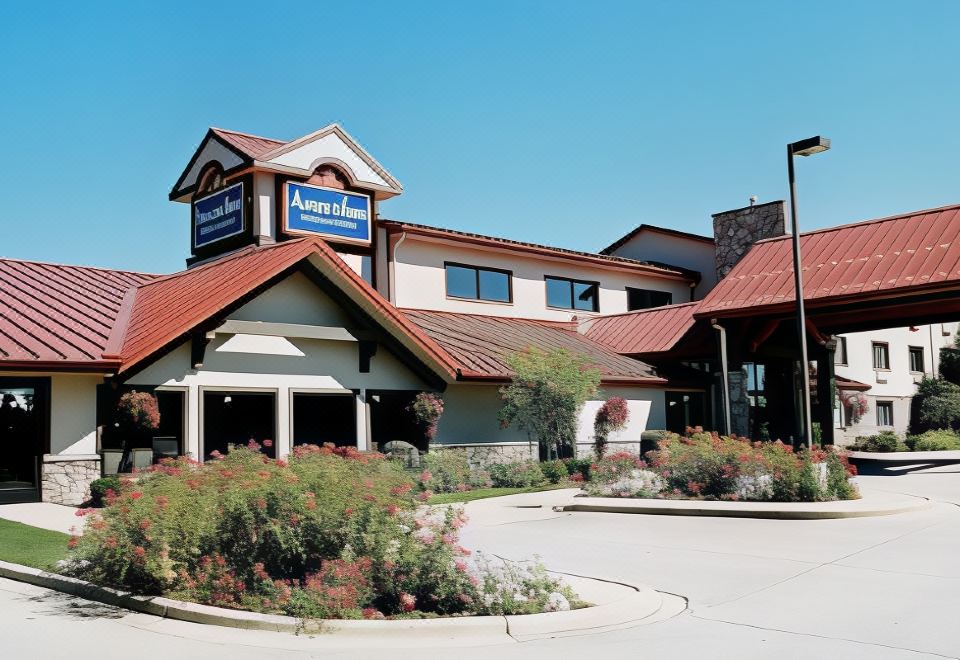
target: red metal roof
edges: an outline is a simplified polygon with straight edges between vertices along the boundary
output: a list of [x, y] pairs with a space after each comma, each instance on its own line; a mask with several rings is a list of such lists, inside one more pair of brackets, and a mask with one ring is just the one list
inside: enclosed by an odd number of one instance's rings
[[[804, 300], [813, 305], [841, 302], [848, 297], [859, 299], [884, 296], [906, 287], [925, 290], [960, 283], [960, 204], [803, 233], [800, 238], [804, 285]], [[735, 314], [741, 311], [794, 302], [794, 292], [791, 241], [789, 236], [759, 241], [731, 271], [705, 298], [697, 311], [697, 316]]]
[[588, 364], [599, 369], [605, 382], [656, 384], [666, 383], [649, 365], [621, 355], [577, 332], [576, 322], [556, 322], [404, 308], [403, 313], [440, 345], [460, 365], [461, 377], [465, 379], [510, 379], [511, 371], [506, 361], [507, 355], [533, 347], [545, 351], [565, 349], [584, 358]]
[[692, 302], [606, 316], [598, 317], [587, 322], [586, 337], [603, 344], [618, 353], [628, 355], [662, 352], [671, 350], [681, 338], [695, 323], [694, 314], [698, 310], [699, 302]]
[[20, 366], [27, 368], [56, 367], [85, 362], [89, 366], [102, 361], [114, 326], [120, 313], [125, 292], [133, 287], [154, 279], [154, 275], [89, 267], [61, 265], [0, 258], [0, 365], [9, 368]]
[[252, 159], [256, 159], [286, 143], [285, 141], [262, 137], [219, 128], [211, 128], [210, 130], [222, 139]]

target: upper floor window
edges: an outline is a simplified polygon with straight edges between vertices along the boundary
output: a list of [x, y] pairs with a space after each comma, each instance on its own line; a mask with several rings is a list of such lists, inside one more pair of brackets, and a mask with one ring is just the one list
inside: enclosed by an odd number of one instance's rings
[[873, 365], [874, 369], [883, 370], [889, 370], [889, 346], [887, 343], [873, 342]]
[[848, 365], [847, 346], [847, 337], [838, 337], [835, 352], [835, 364], [844, 366]]
[[599, 308], [599, 285], [595, 282], [582, 281], [550, 276], [545, 276], [546, 288], [547, 306], [555, 308], [597, 312]]
[[626, 287], [629, 311], [658, 307], [672, 304], [672, 293], [654, 290]]
[[507, 271], [452, 263], [445, 263], [447, 296], [460, 299], [508, 303], [512, 302], [511, 273]]
[[909, 349], [909, 363], [911, 372], [920, 373], [924, 372], [924, 348], [911, 346]]

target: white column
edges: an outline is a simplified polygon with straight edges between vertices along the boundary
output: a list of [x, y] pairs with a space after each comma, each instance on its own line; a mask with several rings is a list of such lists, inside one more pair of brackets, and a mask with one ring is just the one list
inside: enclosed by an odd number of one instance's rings
[[279, 458], [284, 458], [291, 452], [292, 446], [291, 430], [292, 424], [292, 396], [288, 388], [280, 387], [277, 392], [277, 420], [276, 455]]
[[360, 390], [355, 397], [356, 407], [356, 447], [362, 451], [370, 449], [369, 444], [368, 405], [366, 401], [366, 390]]
[[187, 401], [187, 415], [186, 436], [184, 446], [184, 450], [185, 454], [198, 460], [202, 459], [200, 451], [200, 436], [201, 422], [200, 405], [201, 399], [199, 386], [195, 384], [191, 384], [188, 388], [186, 397]]

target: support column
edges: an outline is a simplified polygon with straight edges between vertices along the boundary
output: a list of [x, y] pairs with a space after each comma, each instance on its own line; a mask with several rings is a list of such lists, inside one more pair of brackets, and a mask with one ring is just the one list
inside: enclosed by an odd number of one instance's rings
[[184, 443], [184, 453], [189, 456], [197, 460], [202, 460], [200, 445], [201, 421], [201, 413], [200, 409], [201, 403], [200, 389], [198, 385], [192, 384], [188, 386], [187, 397], [187, 414], [186, 435]]
[[367, 402], [367, 389], [360, 389], [355, 396], [356, 410], [356, 445], [358, 450], [363, 451], [371, 449], [370, 443], [369, 406]]
[[834, 364], [834, 355], [835, 341], [825, 346], [818, 344], [812, 344], [813, 352], [812, 358], [817, 361], [817, 373], [816, 392], [818, 404], [813, 407], [811, 418], [813, 422], [819, 423], [822, 434], [821, 445], [834, 444], [834, 401], [835, 397]]
[[276, 417], [277, 427], [277, 437], [275, 438], [277, 458], [284, 458], [291, 452], [292, 448], [291, 427], [292, 429], [292, 399], [291, 394], [288, 388], [280, 387], [277, 392], [277, 403]]

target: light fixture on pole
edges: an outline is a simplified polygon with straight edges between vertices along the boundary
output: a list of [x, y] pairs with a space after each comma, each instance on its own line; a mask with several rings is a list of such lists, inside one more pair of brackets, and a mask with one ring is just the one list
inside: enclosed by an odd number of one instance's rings
[[790, 189], [791, 219], [795, 296], [797, 312], [797, 328], [801, 351], [801, 377], [803, 388], [802, 415], [803, 419], [803, 430], [808, 447], [812, 448], [813, 443], [809, 367], [809, 362], [806, 337], [806, 323], [802, 276], [796, 186], [794, 167], [794, 156], [808, 156], [830, 149], [830, 139], [817, 136], [787, 145], [788, 176]]

